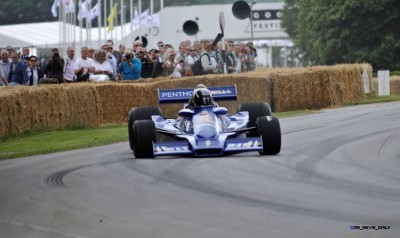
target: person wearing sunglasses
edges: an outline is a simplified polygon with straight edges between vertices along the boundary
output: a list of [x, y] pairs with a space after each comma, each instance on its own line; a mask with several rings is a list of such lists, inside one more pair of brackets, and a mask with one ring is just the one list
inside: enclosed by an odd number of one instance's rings
[[31, 57], [30, 55], [30, 61], [28, 69], [29, 71], [29, 84], [30, 86], [39, 84], [39, 79], [43, 78], [44, 75], [42, 71], [37, 65], [38, 58], [36, 56], [32, 55]]

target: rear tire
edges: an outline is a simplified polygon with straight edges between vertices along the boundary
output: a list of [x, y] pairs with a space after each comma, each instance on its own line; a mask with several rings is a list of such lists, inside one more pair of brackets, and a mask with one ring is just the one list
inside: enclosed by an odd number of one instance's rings
[[147, 106], [149, 107], [142, 107], [132, 108], [128, 114], [128, 125], [129, 145], [132, 151], [133, 149], [134, 151], [132, 141], [133, 143], [133, 123], [138, 120], [151, 120], [151, 115], [156, 115], [163, 116], [163, 114], [160, 108], [152, 106]]
[[[238, 111], [247, 111], [249, 114], [249, 121], [247, 126], [250, 127], [256, 127], [256, 120], [260, 117], [271, 116], [271, 111], [270, 106], [266, 103], [244, 103], [240, 105], [239, 106]], [[249, 137], [255, 137], [259, 136], [259, 134], [257, 130], [253, 130], [249, 131]]]
[[274, 117], [259, 117], [256, 122], [259, 135], [262, 137], [263, 145], [263, 150], [259, 151], [260, 155], [275, 155], [279, 153], [281, 149], [281, 133], [280, 124], [278, 119]]
[[153, 142], [156, 142], [156, 136], [155, 125], [153, 121], [149, 120], [138, 120], [133, 123], [132, 131], [133, 129], [133, 140], [130, 139], [130, 143], [132, 143], [133, 147], [133, 151], [136, 158], [154, 158]]

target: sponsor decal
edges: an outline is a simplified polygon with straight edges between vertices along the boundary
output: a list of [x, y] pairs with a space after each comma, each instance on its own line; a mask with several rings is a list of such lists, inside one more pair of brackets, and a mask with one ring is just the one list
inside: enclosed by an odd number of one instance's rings
[[176, 152], [187, 151], [188, 149], [188, 147], [182, 146], [173, 147], [161, 146], [157, 146], [156, 148], [156, 152]]
[[249, 141], [245, 143], [231, 143], [227, 145], [227, 148], [258, 148], [259, 146], [259, 144], [257, 140], [253, 140], [255, 141]]

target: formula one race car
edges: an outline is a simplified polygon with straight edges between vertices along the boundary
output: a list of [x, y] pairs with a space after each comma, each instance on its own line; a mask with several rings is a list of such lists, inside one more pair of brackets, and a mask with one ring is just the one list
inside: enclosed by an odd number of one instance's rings
[[244, 103], [239, 106], [237, 114], [228, 116], [226, 108], [217, 106], [216, 100], [237, 100], [236, 86], [215, 87], [207, 89], [204, 85], [199, 85], [194, 89], [174, 89], [158, 90], [159, 103], [169, 103], [188, 102], [180, 111], [178, 119], [165, 119], [159, 107], [142, 107], [132, 108], [128, 115], [129, 144], [136, 158], [152, 158], [156, 156], [177, 155], [193, 155], [197, 157], [215, 156], [250, 151], [257, 151], [262, 155], [274, 155], [279, 153], [281, 148], [281, 133], [279, 120], [271, 115], [271, 110], [268, 104], [262, 103]]

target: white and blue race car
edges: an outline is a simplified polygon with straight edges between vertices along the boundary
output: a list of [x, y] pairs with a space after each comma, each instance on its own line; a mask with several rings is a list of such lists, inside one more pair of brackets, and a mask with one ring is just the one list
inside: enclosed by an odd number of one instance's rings
[[271, 109], [267, 103], [246, 103], [239, 105], [236, 115], [228, 115], [226, 108], [218, 106], [216, 101], [225, 100], [237, 100], [237, 93], [236, 86], [231, 86], [207, 88], [202, 84], [194, 88], [158, 90], [159, 104], [168, 103], [186, 102], [184, 108], [179, 111], [178, 119], [165, 119], [159, 107], [137, 107], [130, 110], [128, 117], [129, 144], [136, 158], [153, 158], [159, 156], [184, 155], [192, 155], [198, 157], [222, 156], [228, 154], [252, 151], [257, 151], [262, 155], [274, 155], [279, 153], [281, 148], [281, 133], [279, 120], [271, 115]]

